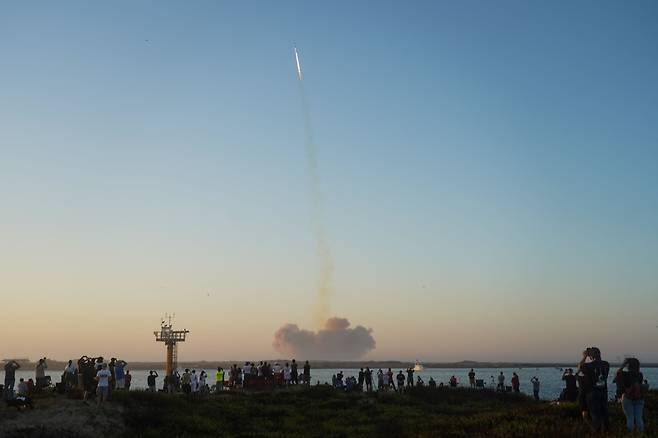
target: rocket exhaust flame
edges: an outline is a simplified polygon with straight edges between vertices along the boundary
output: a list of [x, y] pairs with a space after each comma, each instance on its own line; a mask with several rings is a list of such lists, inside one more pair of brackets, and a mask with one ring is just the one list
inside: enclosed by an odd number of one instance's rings
[[294, 46], [294, 53], [304, 121], [304, 130], [308, 172], [311, 185], [311, 192], [313, 207], [313, 225], [316, 244], [316, 248], [319, 264], [319, 273], [317, 297], [315, 316], [315, 322], [318, 327], [322, 327], [329, 315], [329, 303], [333, 288], [333, 263], [332, 256], [325, 230], [322, 194], [317, 166], [317, 152], [314, 140], [312, 120], [301, 71], [298, 49]]

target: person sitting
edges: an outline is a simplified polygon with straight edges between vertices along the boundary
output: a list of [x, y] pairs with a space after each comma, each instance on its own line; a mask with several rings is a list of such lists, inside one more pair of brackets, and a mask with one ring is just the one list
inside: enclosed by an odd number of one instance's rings
[[457, 379], [455, 375], [452, 375], [449, 380], [449, 383], [450, 387], [457, 387]]
[[430, 377], [428, 381], [428, 387], [432, 388], [436, 388], [436, 381], [432, 378], [434, 377]]
[[418, 377], [417, 375], [416, 386], [418, 387], [420, 387], [424, 386], [424, 382], [419, 375]]
[[25, 382], [24, 378], [20, 378], [19, 383], [17, 387], [17, 395], [20, 396], [28, 396], [29, 392], [29, 390], [27, 382]]

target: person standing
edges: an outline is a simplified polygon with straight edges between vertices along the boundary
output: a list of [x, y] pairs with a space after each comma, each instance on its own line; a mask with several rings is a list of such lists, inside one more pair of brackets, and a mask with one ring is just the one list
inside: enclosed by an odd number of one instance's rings
[[291, 364], [291, 383], [297, 386], [298, 382], [298, 364], [297, 364], [295, 359], [293, 357]]
[[71, 390], [75, 386], [77, 382], [77, 368], [75, 364], [72, 360], [69, 360], [67, 365], [64, 370], [64, 379], [65, 387], [67, 392]]
[[505, 392], [505, 377], [502, 371], [501, 371], [498, 377], [498, 381], [497, 390], [501, 392]]
[[372, 392], [373, 387], [373, 383], [372, 374], [373, 374], [372, 369], [371, 371], [369, 367], [366, 367], [365, 373], [365, 377], [366, 391], [368, 392]]
[[193, 369], [190, 376], [190, 386], [192, 394], [195, 395], [199, 390], [199, 381], [198, 376], [195, 369]]
[[590, 416], [592, 429], [596, 432], [606, 432], [609, 428], [608, 399], [607, 382], [609, 371], [609, 362], [601, 360], [601, 351], [596, 347], [590, 347], [585, 350], [579, 363], [579, 370], [584, 374], [584, 390], [586, 403]]
[[221, 366], [217, 368], [216, 377], [216, 392], [220, 392], [223, 390], [224, 380], [224, 372]]
[[35, 374], [36, 390], [39, 391], [46, 386], [46, 380], [45, 371], [48, 367], [45, 356], [44, 358], [40, 359], [35, 369]]
[[124, 386], [126, 390], [130, 390], [131, 383], [132, 377], [129, 370], [127, 370], [125, 371], [124, 382]]
[[284, 387], [288, 387], [291, 383], [292, 374], [291, 369], [288, 363], [286, 363], [284, 368], [283, 371], [283, 377]]
[[377, 371], [377, 377], [378, 391], [382, 391], [384, 388], [384, 374], [381, 368]]
[[115, 385], [116, 389], [125, 389], [125, 368], [128, 364], [123, 360], [118, 360], [115, 362], [114, 369]]
[[116, 389], [116, 377], [115, 372], [116, 358], [111, 358], [110, 363], [109, 361], [108, 368], [109, 370], [111, 375], [110, 380], [110, 390], [112, 391]]
[[160, 376], [158, 374], [155, 370], [150, 370], [147, 379], [147, 384], [150, 392], [156, 392], [156, 378]]
[[413, 377], [414, 375], [414, 369], [413, 367], [409, 367], [407, 370], [407, 386], [412, 387], [413, 387], [414, 381]]
[[[644, 379], [643, 375], [640, 371], [640, 363], [638, 359], [634, 358], [626, 358], [618, 372], [621, 376], [621, 380], [623, 385], [622, 404], [623, 411], [626, 418], [628, 431], [632, 433], [636, 428], [639, 433], [644, 432], [644, 423], [643, 418], [644, 400], [647, 388], [644, 384]], [[626, 366], [627, 370], [623, 370]]]
[[540, 387], [540, 383], [539, 379], [535, 376], [531, 379], [531, 381], [533, 388], [533, 393], [534, 399], [538, 401], [540, 399], [539, 397]]
[[573, 402], [577, 400], [578, 396], [578, 390], [576, 382], [576, 377], [573, 373], [573, 369], [569, 368], [565, 370], [562, 379], [565, 383], [565, 388], [563, 392], [564, 396], [563, 397], [564, 400]]
[[395, 391], [396, 389], [393, 376], [395, 376], [394, 375], [391, 368], [388, 368], [388, 370], [386, 373], [387, 387], [391, 388]]
[[400, 370], [397, 376], [397, 379], [398, 389], [401, 394], [404, 390], [405, 378], [405, 376], [402, 370]]
[[109, 392], [109, 387], [111, 375], [110, 371], [107, 368], [107, 364], [102, 363], [101, 368], [96, 374], [96, 381], [98, 382], [96, 390], [97, 398], [97, 405], [100, 406], [105, 400], [106, 402]]
[[476, 377], [474, 370], [472, 369], [471, 368], [469, 374], [468, 372], [469, 384], [471, 388], [475, 388], [476, 386], [475, 375]]
[[308, 359], [305, 363], [303, 368], [304, 382], [306, 385], [310, 385], [311, 381], [311, 377], [310, 373], [311, 369]]
[[9, 360], [4, 367], [5, 372], [4, 385], [4, 396], [5, 400], [12, 399], [14, 394], [15, 376], [15, 371], [21, 367], [15, 360]]
[[519, 393], [520, 391], [520, 381], [518, 375], [514, 372], [511, 380], [512, 388], [514, 392]]

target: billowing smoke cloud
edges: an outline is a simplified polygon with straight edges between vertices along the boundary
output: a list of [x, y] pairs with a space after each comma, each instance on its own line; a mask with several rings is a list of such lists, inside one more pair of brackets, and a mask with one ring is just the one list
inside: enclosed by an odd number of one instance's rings
[[326, 320], [324, 328], [317, 331], [301, 329], [295, 324], [285, 324], [275, 332], [273, 346], [278, 352], [301, 359], [349, 360], [358, 358], [375, 348], [375, 341], [372, 335], [372, 329], [367, 328], [360, 325], [350, 329], [350, 322], [344, 318], [333, 317]]

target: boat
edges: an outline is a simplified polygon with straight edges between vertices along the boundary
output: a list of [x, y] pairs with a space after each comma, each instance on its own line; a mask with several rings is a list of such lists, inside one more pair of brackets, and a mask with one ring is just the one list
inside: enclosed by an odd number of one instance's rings
[[422, 364], [417, 360], [416, 361], [413, 370], [416, 372], [420, 372], [424, 370], [424, 368]]

